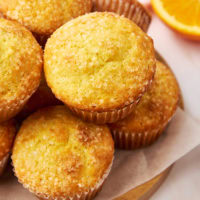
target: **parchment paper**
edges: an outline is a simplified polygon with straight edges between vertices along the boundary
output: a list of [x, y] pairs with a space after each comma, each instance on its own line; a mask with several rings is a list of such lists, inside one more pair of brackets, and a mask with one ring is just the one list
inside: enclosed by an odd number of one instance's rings
[[[174, 71], [179, 81], [183, 93], [185, 105], [185, 111], [178, 110], [165, 133], [155, 144], [147, 148], [135, 151], [116, 151], [113, 168], [104, 186], [102, 192], [94, 200], [109, 200], [120, 195], [149, 180], [161, 172], [200, 144], [200, 86], [200, 44], [184, 40], [168, 29], [154, 15], [152, 24], [149, 33], [153, 37], [156, 49], [164, 56]], [[0, 200], [36, 200], [37, 198], [22, 187], [8, 170], [4, 177], [0, 177]], [[163, 199], [168, 200], [168, 197]]]
[[[200, 143], [200, 128], [198, 123], [187, 114], [180, 109], [179, 108], [176, 114], [166, 132], [155, 144], [150, 147], [135, 151], [124, 151], [120, 150], [116, 151], [114, 163], [113, 168], [105, 184], [101, 193], [96, 198], [96, 200], [108, 200], [118, 196], [145, 182], [149, 180], [161, 172], [168, 167], [178, 159], [190, 151]], [[17, 179], [7, 173], [0, 181], [0, 200], [33, 200], [37, 199], [20, 185], [17, 181]]]

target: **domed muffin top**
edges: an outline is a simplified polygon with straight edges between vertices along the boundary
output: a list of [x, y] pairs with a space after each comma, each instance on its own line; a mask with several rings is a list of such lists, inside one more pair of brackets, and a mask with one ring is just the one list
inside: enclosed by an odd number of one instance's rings
[[152, 39], [145, 34], [138, 26], [128, 19], [113, 13], [92, 13], [77, 18], [65, 24], [54, 33], [48, 41], [45, 50], [45, 74], [48, 84], [56, 96], [65, 103], [80, 109], [87, 110], [101, 111], [122, 108], [126, 105], [137, 101], [142, 95], [148, 87], [154, 75], [155, 69], [154, 49]]
[[0, 109], [4, 107], [4, 106], [8, 106], [14, 102], [17, 104], [21, 101], [26, 101], [39, 85], [40, 81], [41, 74], [43, 62], [43, 54], [42, 50], [37, 42], [30, 32], [25, 28], [21, 25], [15, 22], [0, 18], [0, 80]]
[[49, 35], [55, 31], [59, 27], [71, 19], [84, 14], [90, 12], [92, 5], [92, 1], [90, 0], [33, 0], [14, 0], [16, 1], [10, 0], [0, 0], [0, 11], [7, 17], [11, 19], [15, 20], [19, 22], [25, 26], [33, 32], [43, 35]]
[[42, 197], [45, 196], [50, 196], [51, 198], [62, 197], [72, 197], [76, 194], [81, 194], [96, 186], [103, 177], [111, 164], [112, 163], [114, 148], [112, 137], [107, 126], [99, 126], [92, 124], [86, 123], [74, 116], [67, 110], [65, 106], [56, 106], [54, 107], [48, 107], [38, 111], [25, 120], [17, 135], [14, 146], [12, 158], [16, 175], [21, 183], [30, 190]]

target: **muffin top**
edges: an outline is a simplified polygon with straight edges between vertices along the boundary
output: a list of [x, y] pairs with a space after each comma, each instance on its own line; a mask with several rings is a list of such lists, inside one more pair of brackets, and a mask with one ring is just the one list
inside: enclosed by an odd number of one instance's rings
[[0, 11], [6, 16], [11, 19], [13, 19], [21, 23], [28, 28], [33, 32], [40, 34], [48, 35], [54, 32], [55, 30], [66, 22], [80, 15], [82, 15], [91, 10], [92, 4], [91, 0], [35, 0], [0, 0]]
[[175, 77], [170, 69], [165, 65], [158, 61], [157, 62], [157, 66], [154, 80], [150, 89], [145, 93], [140, 102], [129, 116], [123, 120], [117, 122], [109, 125], [111, 129], [116, 129], [125, 131], [130, 132], [138, 133], [142, 133], [154, 130], [160, 130], [164, 128], [175, 112], [179, 102], [180, 92], [178, 84]]
[[0, 78], [0, 109], [14, 102], [19, 103], [24, 101], [33, 93], [40, 83], [40, 79], [43, 61], [42, 60], [42, 50], [30, 32], [22, 26], [16, 22], [11, 21], [1, 18], [0, 19]]
[[12, 120], [5, 122], [0, 124], [0, 163], [1, 161], [11, 150], [14, 138], [16, 131], [15, 122]]
[[12, 158], [16, 175], [21, 183], [31, 191], [42, 197], [49, 196], [54, 199], [60, 197], [73, 196], [76, 194], [80, 194], [97, 185], [111, 164], [112, 163], [114, 147], [112, 137], [107, 126], [99, 126], [92, 124], [86, 123], [75, 117], [67, 110], [65, 106], [56, 106], [52, 107], [48, 107], [38, 111], [26, 119], [23, 123], [17, 135], [14, 146]]
[[47, 82], [56, 96], [65, 103], [69, 105], [83, 110], [104, 111], [112, 110], [118, 108], [122, 108], [126, 105], [138, 101], [149, 85], [153, 77], [155, 70], [155, 64], [153, 42], [138, 26], [128, 19], [113, 13], [100, 13], [96, 12], [82, 16], [70, 21], [57, 30], [48, 41], [45, 50], [44, 66]]

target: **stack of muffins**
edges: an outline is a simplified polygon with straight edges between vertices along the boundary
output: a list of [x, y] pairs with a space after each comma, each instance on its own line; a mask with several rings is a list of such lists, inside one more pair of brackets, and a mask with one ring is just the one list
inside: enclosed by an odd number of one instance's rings
[[[131, 150], [152, 144], [161, 134], [176, 111], [179, 102], [180, 92], [176, 79], [171, 70], [164, 64], [156, 60], [152, 39], [145, 33], [151, 21], [150, 15], [141, 4], [134, 0], [72, 0], [43, 0], [39, 1], [19, 0], [0, 0], [0, 11], [2, 15], [0, 19], [0, 154], [0, 173], [2, 174], [11, 153], [14, 172], [20, 183], [40, 199], [63, 200], [92, 200], [100, 190], [111, 169], [114, 152], [114, 147]], [[20, 128], [16, 130], [16, 120]]]

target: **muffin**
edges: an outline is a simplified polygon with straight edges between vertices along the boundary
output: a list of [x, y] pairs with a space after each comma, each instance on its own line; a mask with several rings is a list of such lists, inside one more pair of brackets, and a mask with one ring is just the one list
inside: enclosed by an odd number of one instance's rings
[[68, 21], [80, 15], [90, 12], [92, 5], [91, 0], [39, 0], [41, 1], [27, 0], [0, 0], [0, 11], [7, 17], [11, 19], [15, 20], [19, 22], [25, 26], [30, 30], [35, 33], [39, 35], [49, 35], [53, 33], [56, 29]]
[[20, 112], [16, 117], [16, 119], [20, 122], [30, 115], [31, 114], [39, 109], [50, 106], [59, 105], [63, 104], [62, 102], [57, 99], [51, 91], [51, 90], [47, 85], [45, 78], [42, 75], [42, 79], [38, 89], [37, 90], [31, 97]]
[[44, 60], [44, 70], [47, 83], [57, 98], [64, 102], [73, 112], [87, 121], [102, 124], [110, 122], [111, 123], [124, 118], [133, 110], [135, 104], [139, 102], [140, 98], [150, 85], [154, 76], [156, 64], [152, 39], [148, 36], [134, 23], [130, 20], [126, 18], [113, 13], [96, 12], [79, 17], [65, 24], [55, 32], [47, 42], [45, 49]]
[[128, 18], [137, 24], [143, 31], [147, 32], [148, 29], [151, 22], [151, 15], [148, 11], [141, 3], [136, 0], [93, 0], [93, 11], [105, 12], [103, 11], [118, 13], [116, 14], [122, 15]]
[[43, 63], [43, 54], [42, 50], [37, 42], [30, 32], [25, 28], [16, 22], [11, 21], [1, 18], [0, 19], [0, 77], [0, 122], [6, 121], [14, 116], [19, 112], [30, 97], [38, 87], [40, 82]]
[[107, 126], [99, 126], [84, 122], [70, 113], [65, 106], [54, 106], [52, 107], [48, 107], [38, 111], [26, 119], [23, 123], [16, 137], [13, 149], [12, 159], [15, 173], [21, 183], [28, 189], [41, 199], [47, 199], [52, 200], [61, 199], [80, 200], [85, 199], [89, 200], [93, 198], [100, 189], [108, 174], [112, 164], [114, 149], [113, 139]]
[[16, 130], [15, 123], [13, 120], [9, 120], [11, 121], [4, 122], [0, 124], [0, 176], [1, 176], [7, 164], [11, 150], [15, 134]]
[[165, 65], [158, 61], [157, 62], [157, 67], [156, 71], [155, 78], [150, 89], [145, 93], [140, 102], [129, 116], [123, 120], [108, 125], [113, 135], [116, 147], [124, 149], [133, 149], [146, 146], [152, 144], [163, 132], [166, 126], [174, 114], [177, 108], [179, 102], [180, 92], [178, 84], [175, 77], [169, 68]]

